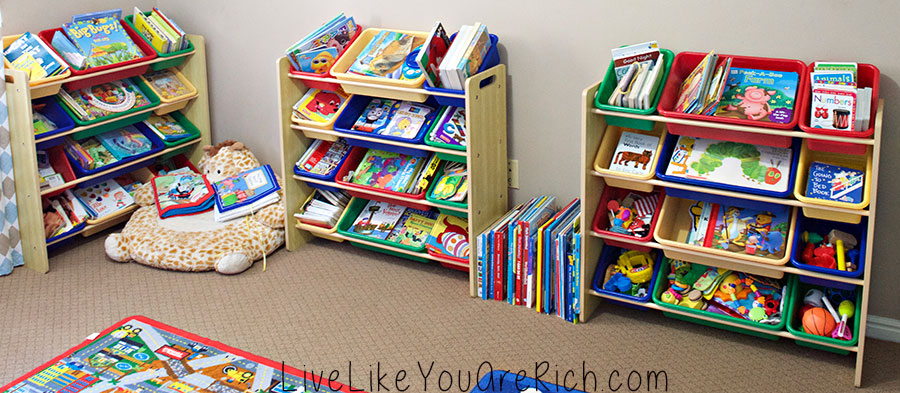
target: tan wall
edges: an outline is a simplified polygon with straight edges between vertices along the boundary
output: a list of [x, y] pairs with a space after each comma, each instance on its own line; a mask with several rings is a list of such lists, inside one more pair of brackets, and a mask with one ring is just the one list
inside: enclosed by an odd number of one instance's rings
[[[900, 45], [895, 38], [900, 35], [895, 19], [900, 13], [900, 3], [888, 1], [756, 1], [753, 6], [728, 7], [712, 1], [651, 2], [647, 1], [513, 1], [457, 0], [450, 3], [442, 1], [204, 1], [160, 0], [156, 2], [187, 30], [207, 37], [213, 130], [214, 140], [237, 139], [246, 142], [265, 162], [276, 163], [279, 159], [274, 63], [285, 48], [340, 11], [355, 16], [358, 24], [427, 31], [438, 18], [450, 31], [479, 20], [501, 39], [501, 58], [509, 66], [509, 154], [520, 161], [520, 189], [511, 194], [517, 202], [539, 193], [551, 193], [565, 200], [578, 195], [579, 106], [581, 90], [602, 77], [609, 60], [609, 48], [654, 39], [673, 51], [708, 51], [715, 48], [719, 53], [795, 58], [808, 62], [816, 60], [842, 60], [872, 63], [882, 69], [881, 95], [888, 103], [885, 124], [883, 175], [889, 180], [900, 166], [900, 156], [893, 151], [900, 140], [892, 131], [900, 113], [891, 110], [900, 99], [896, 78], [900, 76]], [[890, 244], [900, 232], [900, 209], [891, 202], [900, 190], [900, 182], [887, 180], [882, 183], [870, 313], [900, 319], [900, 306], [890, 288], [900, 275]], [[48, 26], [42, 12], [30, 1], [0, 1], [7, 26]], [[64, 11], [54, 10], [54, 25], [75, 11], [91, 7], [56, 0], [53, 4], [67, 4]], [[99, 9], [122, 1], [89, 1]], [[27, 10], [10, 10], [9, 2]]]

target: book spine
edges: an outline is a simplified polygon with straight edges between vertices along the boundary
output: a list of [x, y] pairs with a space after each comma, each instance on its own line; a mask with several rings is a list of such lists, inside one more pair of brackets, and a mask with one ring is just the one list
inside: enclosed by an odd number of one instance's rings
[[504, 276], [503, 265], [503, 249], [502, 245], [504, 244], [503, 234], [502, 230], [495, 233], [494, 244], [494, 300], [503, 301], [503, 282]]

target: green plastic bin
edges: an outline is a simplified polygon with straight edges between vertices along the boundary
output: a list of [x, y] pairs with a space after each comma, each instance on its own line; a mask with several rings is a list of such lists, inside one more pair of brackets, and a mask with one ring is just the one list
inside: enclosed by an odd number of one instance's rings
[[[663, 308], [681, 311], [696, 315], [700, 315], [747, 326], [769, 330], [775, 332], [784, 330], [786, 325], [787, 317], [783, 311], [780, 323], [776, 325], [769, 325], [740, 319], [722, 314], [693, 309], [681, 306], [672, 305], [661, 301], [661, 294], [669, 288], [667, 276], [669, 272], [670, 258], [663, 258], [656, 279], [656, 285], [653, 294], [653, 302]], [[709, 321], [694, 318], [679, 314], [670, 313], [663, 311], [665, 316], [698, 324], [767, 339], [775, 341], [781, 338], [778, 336]], [[786, 285], [788, 286], [785, 297], [782, 300], [782, 304], [787, 301], [790, 305], [791, 294], [790, 280]], [[782, 310], [786, 309], [784, 305]]]
[[[433, 122], [424, 140], [425, 144], [431, 146], [451, 150], [455, 150], [463, 152], [466, 152], [466, 147], [434, 141], [431, 140], [432, 135], [438, 130], [440, 117], [441, 118], [449, 107], [446, 106], [441, 108], [436, 118], [436, 121]], [[450, 161], [466, 163], [466, 155], [458, 155], [439, 152], [435, 152], [436, 156], [443, 161]]]
[[[787, 307], [787, 330], [791, 333], [797, 336], [825, 343], [850, 347], [855, 346], [858, 342], [858, 336], [861, 312], [862, 294], [861, 289], [857, 288], [857, 293], [855, 313], [852, 327], [853, 337], [851, 341], [843, 340], [806, 333], [803, 329], [802, 324], [802, 317], [797, 314], [802, 306], [804, 293], [813, 288], [824, 289], [820, 286], [807, 284], [800, 281], [796, 276], [791, 276], [791, 301]], [[796, 340], [798, 345], [831, 352], [841, 354], [849, 354], [849, 351], [821, 345], [804, 341]], [[838, 304], [832, 304], [837, 311]]]
[[135, 112], [151, 109], [159, 106], [160, 100], [151, 89], [138, 78], [131, 78], [131, 80], [141, 91], [149, 101], [149, 105], [133, 108], [122, 112], [116, 113], [99, 118], [87, 121], [83, 121], [79, 119], [58, 95], [54, 97], [60, 105], [78, 126], [87, 126], [112, 119], [118, 119], [108, 123], [75, 133], [71, 136], [75, 139], [83, 139], [145, 120], [150, 117], [150, 111], [134, 115], [131, 115]]
[[428, 259], [416, 257], [398, 252], [381, 248], [376, 247], [366, 244], [358, 243], [351, 240], [350, 239], [349, 243], [354, 246], [360, 248], [385, 254], [409, 260], [422, 263], [427, 263], [432, 262]]
[[[664, 86], [668, 77], [674, 57], [674, 53], [670, 50], [659, 48], [664, 57], [664, 70], [659, 84], [651, 94], [651, 100], [652, 104], [649, 109], [637, 109], [615, 106], [607, 104], [608, 99], [617, 86], [617, 80], [615, 74], [615, 70], [614, 61], [611, 62], [595, 97], [595, 107], [599, 109], [639, 115], [652, 115], [656, 113], [663, 86]], [[605, 115], [607, 124], [627, 128], [631, 128], [650, 131], [654, 128], [655, 122], [647, 120]]]
[[167, 149], [183, 144], [196, 139], [201, 136], [199, 129], [185, 116], [179, 111], [168, 113], [178, 123], [191, 135], [188, 137], [178, 140], [169, 142], [163, 141], [164, 144]]
[[[409, 251], [425, 253], [425, 245], [418, 247], [414, 247], [400, 244], [376, 238], [370, 237], [349, 231], [349, 229], [369, 200], [359, 198], [355, 198], [347, 207], [347, 211], [339, 222], [337, 232], [341, 234], [349, 237], [383, 245], [390, 248], [401, 249]], [[415, 259], [415, 257], [400, 253], [391, 253], [387, 250], [377, 248], [377, 250], [391, 254], [400, 257], [411, 259]]]
[[[433, 191], [438, 181], [438, 174], [442, 173], [443, 169], [446, 163], [443, 159], [436, 171], [434, 178], [431, 182], [426, 193], [426, 200], [438, 205], [438, 210], [442, 213], [463, 218], [467, 218], [467, 213], [455, 210], [440, 207], [445, 206], [463, 209], [467, 209], [467, 202], [462, 202], [447, 201], [434, 198], [432, 196]], [[469, 199], [467, 195], [466, 201]]]
[[[174, 58], [170, 58], [176, 56], [193, 51], [195, 46], [185, 37], [188, 41], [188, 45], [185, 49], [169, 53], [161, 53], [154, 48], [159, 58], [167, 59], [149, 65], [151, 70], [156, 71], [181, 65], [185, 61], [187, 57], [185, 56]], [[133, 15], [127, 15], [124, 19], [129, 26], [137, 32], [140, 37], [151, 47], [152, 47], [149, 40], [135, 28], [133, 21], [134, 17]], [[149, 11], [142, 13], [148, 17], [153, 11]]]

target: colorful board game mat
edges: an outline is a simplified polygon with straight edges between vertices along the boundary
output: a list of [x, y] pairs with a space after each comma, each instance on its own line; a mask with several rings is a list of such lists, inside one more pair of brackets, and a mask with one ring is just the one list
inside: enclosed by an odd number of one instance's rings
[[178, 329], [141, 316], [133, 316], [122, 320], [98, 335], [96, 339], [81, 344], [0, 389], [2, 393], [232, 393], [351, 392], [350, 387], [327, 379], [278, 363]]

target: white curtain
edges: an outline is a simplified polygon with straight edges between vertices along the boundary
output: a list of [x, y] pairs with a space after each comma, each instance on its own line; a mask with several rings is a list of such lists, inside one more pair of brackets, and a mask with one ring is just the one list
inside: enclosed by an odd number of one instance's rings
[[[0, 66], [0, 229], [3, 229], [0, 233], [0, 275], [5, 275], [11, 273], [13, 267], [23, 265], [22, 246], [20, 240], [12, 157], [6, 92], [5, 87], [5, 69]], [[0, 15], [0, 32], [2, 32], [2, 15]]]

